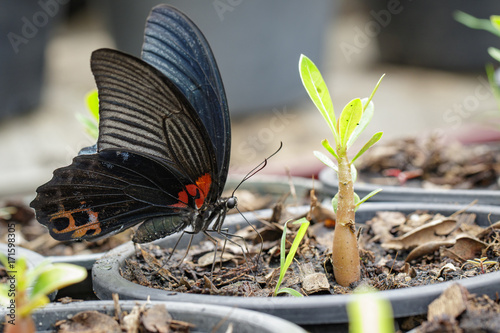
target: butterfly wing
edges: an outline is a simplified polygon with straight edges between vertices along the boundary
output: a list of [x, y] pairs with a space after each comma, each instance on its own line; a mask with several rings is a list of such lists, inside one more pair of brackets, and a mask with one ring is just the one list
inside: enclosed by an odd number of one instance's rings
[[[219, 191], [217, 182], [212, 182], [218, 171], [215, 154], [204, 126], [190, 104], [174, 84], [153, 67], [141, 60], [118, 51], [102, 49], [92, 53], [91, 65], [98, 89], [100, 108], [100, 121], [97, 154], [78, 155], [70, 166], [56, 170], [53, 179], [37, 189], [38, 195], [30, 205], [36, 210], [38, 222], [48, 226], [54, 238], [61, 240], [76, 239], [92, 239], [127, 228], [148, 218], [169, 215], [179, 215], [217, 200]], [[170, 234], [186, 226], [176, 219]]]
[[155, 67], [171, 80], [187, 98], [198, 114], [206, 129], [213, 145], [216, 154], [219, 173], [218, 180], [221, 185], [219, 195], [226, 180], [228, 171], [231, 139], [230, 117], [225, 92], [220, 74], [210, 46], [202, 33], [194, 23], [185, 15], [174, 8], [167, 5], [157, 5], [151, 12], [146, 23], [144, 43], [142, 49], [142, 59]]
[[[37, 211], [37, 219], [47, 226], [52, 237], [58, 240], [96, 239], [106, 235], [117, 233], [146, 219], [169, 215], [181, 215], [184, 208], [189, 206], [188, 196], [183, 194], [188, 181], [184, 175], [171, 166], [151, 157], [129, 152], [110, 149], [93, 155], [82, 155], [75, 157], [71, 165], [55, 170], [53, 178], [47, 183], [38, 188], [38, 195], [31, 205]], [[176, 223], [169, 225], [167, 232], [171, 234], [186, 227], [185, 221], [175, 219]], [[206, 194], [201, 191], [201, 197]]]

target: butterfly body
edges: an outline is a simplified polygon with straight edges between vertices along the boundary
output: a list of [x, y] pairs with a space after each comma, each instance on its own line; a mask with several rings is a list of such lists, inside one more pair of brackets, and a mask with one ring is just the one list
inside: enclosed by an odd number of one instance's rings
[[208, 44], [199, 30], [186, 16], [169, 6], [161, 5], [154, 8], [148, 19], [143, 48], [143, 60], [112, 49], [102, 49], [92, 52], [91, 67], [97, 84], [99, 100], [99, 135], [96, 146], [87, 148], [74, 158], [71, 165], [55, 170], [51, 180], [37, 189], [38, 194], [31, 204], [39, 222], [47, 226], [52, 236], [59, 240], [93, 240], [109, 236], [141, 223], [134, 237], [134, 241], [141, 243], [158, 239], [190, 227], [193, 233], [205, 231], [212, 225], [213, 230], [220, 231], [227, 210], [236, 206], [236, 198], [220, 198], [227, 176], [231, 136], [227, 103], [219, 72]]

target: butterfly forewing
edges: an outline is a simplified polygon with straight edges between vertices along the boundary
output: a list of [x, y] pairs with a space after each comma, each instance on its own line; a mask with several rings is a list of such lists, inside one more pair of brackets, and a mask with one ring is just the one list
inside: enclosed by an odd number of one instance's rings
[[98, 89], [100, 114], [98, 151], [109, 149], [126, 149], [156, 157], [174, 164], [194, 181], [200, 176], [208, 172], [212, 172], [212, 176], [217, 175], [217, 166], [213, 149], [204, 127], [190, 104], [174, 85], [157, 70], [143, 61], [115, 50], [101, 49], [92, 54], [91, 65]]
[[[225, 184], [229, 163], [231, 136], [230, 121], [228, 107], [222, 80], [213, 54], [207, 41], [196, 25], [185, 15], [174, 8], [164, 5], [160, 5], [152, 9], [146, 24], [144, 43], [142, 50], [142, 59], [158, 69], [173, 82], [186, 97], [197, 112], [207, 131], [215, 150], [218, 168], [218, 179], [221, 184]], [[219, 196], [223, 186], [220, 186]]]

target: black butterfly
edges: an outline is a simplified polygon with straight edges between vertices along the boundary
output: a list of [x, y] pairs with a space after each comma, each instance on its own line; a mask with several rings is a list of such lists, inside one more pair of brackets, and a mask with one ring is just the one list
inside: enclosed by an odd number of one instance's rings
[[75, 156], [71, 165], [55, 170], [51, 180], [37, 189], [38, 194], [31, 204], [39, 222], [47, 226], [53, 238], [60, 240], [92, 240], [117, 233], [142, 222], [133, 238], [135, 242], [143, 243], [167, 236], [191, 226], [193, 233], [207, 230], [213, 222], [212, 229], [220, 232], [226, 212], [236, 206], [236, 197], [221, 198], [228, 171], [231, 135], [229, 114], [224, 88], [212, 51], [202, 33], [190, 19], [176, 9], [166, 5], [159, 5], [152, 10], [147, 22], [141, 59], [110, 49], [102, 49], [92, 52], [91, 67], [98, 88], [100, 121], [97, 146], [92, 153]]

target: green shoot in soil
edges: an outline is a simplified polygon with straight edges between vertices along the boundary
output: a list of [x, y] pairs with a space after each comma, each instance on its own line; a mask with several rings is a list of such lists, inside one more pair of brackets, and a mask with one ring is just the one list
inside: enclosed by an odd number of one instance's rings
[[295, 290], [290, 288], [279, 288], [285, 275], [294, 258], [299, 245], [305, 235], [310, 223], [306, 218], [303, 218], [292, 223], [294, 224], [301, 224], [294, 239], [291, 247], [288, 254], [285, 260], [286, 248], [286, 242], [287, 224], [289, 221], [285, 222], [282, 235], [280, 249], [280, 272], [279, 279], [276, 286], [273, 296], [275, 296], [280, 293], [288, 293], [294, 296], [298, 297], [302, 297], [302, 294]]
[[321, 152], [314, 152], [315, 156], [321, 161], [336, 171], [338, 176], [339, 190], [332, 203], [337, 216], [332, 253], [335, 279], [341, 286], [348, 286], [353, 282], [358, 281], [360, 276], [360, 263], [355, 228], [355, 212], [361, 204], [381, 190], [376, 190], [361, 199], [354, 193], [354, 182], [356, 178], [356, 171], [353, 162], [369, 149], [373, 145], [381, 139], [382, 132], [375, 133], [357, 153], [353, 159], [349, 161], [348, 150], [365, 129], [371, 120], [374, 113], [374, 105], [372, 99], [379, 86], [383, 76], [379, 80], [369, 97], [364, 99], [356, 98], [346, 104], [337, 121], [332, 102], [326, 85], [319, 70], [311, 60], [302, 54], [299, 61], [299, 70], [302, 82], [311, 99], [326, 121], [333, 135], [335, 143], [333, 147], [327, 139], [322, 141], [322, 145], [334, 158], [335, 162]]

